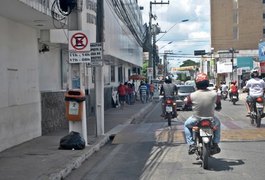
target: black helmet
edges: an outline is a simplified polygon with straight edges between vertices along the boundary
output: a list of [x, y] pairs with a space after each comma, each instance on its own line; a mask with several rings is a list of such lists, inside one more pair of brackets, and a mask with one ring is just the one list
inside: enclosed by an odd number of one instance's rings
[[254, 78], [259, 77], [259, 71], [257, 69], [253, 69], [251, 72], [251, 77]]
[[173, 82], [172, 81], [171, 77], [167, 76], [165, 78], [165, 83], [169, 84]]
[[199, 73], [196, 78], [195, 81], [197, 89], [206, 89], [209, 85], [209, 81], [208, 76], [204, 73]]

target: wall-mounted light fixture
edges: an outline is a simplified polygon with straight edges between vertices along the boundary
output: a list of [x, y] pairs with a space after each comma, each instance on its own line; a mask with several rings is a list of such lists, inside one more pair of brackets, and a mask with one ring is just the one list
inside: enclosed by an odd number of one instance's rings
[[49, 46], [46, 44], [42, 44], [40, 50], [39, 48], [39, 53], [42, 53], [50, 51], [49, 50]]

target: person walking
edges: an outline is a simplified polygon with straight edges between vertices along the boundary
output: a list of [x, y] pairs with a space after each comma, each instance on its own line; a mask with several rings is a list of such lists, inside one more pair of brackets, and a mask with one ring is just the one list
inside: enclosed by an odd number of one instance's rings
[[120, 82], [120, 84], [117, 89], [119, 96], [119, 100], [121, 109], [123, 109], [126, 99], [126, 86]]
[[133, 91], [134, 91], [131, 83], [128, 83], [127, 94], [128, 92], [128, 104], [131, 105], [133, 101]]
[[151, 81], [149, 89], [150, 89], [150, 99], [149, 97], [150, 101], [152, 101], [154, 93], [155, 86], [154, 85], [152, 81]]
[[147, 88], [144, 82], [142, 81], [139, 87], [140, 97], [140, 99], [142, 103], [146, 103], [147, 99]]

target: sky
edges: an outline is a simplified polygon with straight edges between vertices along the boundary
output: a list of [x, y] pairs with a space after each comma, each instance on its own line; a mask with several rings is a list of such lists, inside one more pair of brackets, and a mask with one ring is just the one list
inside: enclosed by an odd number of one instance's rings
[[[199, 58], [194, 57], [194, 50], [204, 50], [209, 53], [211, 49], [210, 44], [210, 0], [170, 0], [168, 4], [152, 4], [152, 14], [157, 16], [156, 20], [152, 19], [152, 24], [158, 24], [162, 32], [156, 36], [159, 53], [164, 53], [164, 51], [170, 51], [174, 53], [176, 57], [169, 57], [170, 66], [175, 67], [181, 65], [184, 60], [191, 59], [195, 61], [199, 61]], [[138, 0], [138, 4], [144, 7], [144, 10], [142, 10], [143, 22], [149, 24], [150, 0]], [[169, 0], [152, 0], [152, 2], [161, 3], [159, 2], [167, 3]], [[188, 19], [187, 23], [181, 21]]]

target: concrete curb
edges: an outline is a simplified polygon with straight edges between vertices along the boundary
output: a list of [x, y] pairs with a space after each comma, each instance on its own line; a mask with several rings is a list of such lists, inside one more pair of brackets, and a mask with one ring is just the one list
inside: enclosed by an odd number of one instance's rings
[[84, 150], [84, 152], [81, 156], [77, 157], [74, 161], [68, 164], [66, 164], [65, 168], [64, 168], [57, 173], [54, 173], [49, 176], [49, 179], [52, 180], [60, 180], [64, 178], [71, 173], [72, 170], [76, 169], [81, 166], [82, 163], [87, 159], [94, 153], [97, 151], [99, 151], [101, 147], [105, 145], [109, 140], [109, 135], [107, 134], [103, 136], [99, 138], [99, 140], [92, 145], [86, 150]]
[[[66, 164], [64, 168], [62, 168], [59, 172], [55, 173], [49, 175], [49, 180], [59, 180], [63, 179], [68, 175], [75, 169], [76, 169], [82, 165], [82, 163], [97, 151], [99, 151], [101, 147], [105, 145], [106, 143], [110, 141], [110, 137], [113, 136], [114, 136], [119, 132], [121, 131], [134, 120], [134, 119], [139, 117], [146, 113], [147, 113], [147, 109], [148, 109], [154, 104], [152, 103], [148, 103], [150, 104], [146, 104], [145, 108], [141, 109], [139, 112], [139, 113], [133, 115], [132, 117], [125, 121], [123, 125], [119, 125], [115, 127], [109, 131], [104, 135], [100, 137], [99, 138], [94, 144], [90, 145], [84, 150], [83, 149], [83, 154], [75, 159], [73, 162]], [[48, 177], [43, 177], [40, 179], [45, 179]]]

